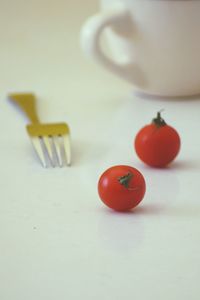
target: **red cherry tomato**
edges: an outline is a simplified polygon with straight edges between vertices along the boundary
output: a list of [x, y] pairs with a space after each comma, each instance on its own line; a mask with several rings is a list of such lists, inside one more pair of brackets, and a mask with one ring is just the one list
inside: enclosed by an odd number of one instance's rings
[[158, 112], [157, 117], [153, 119], [152, 123], [146, 126], [139, 131], [135, 139], [135, 149], [138, 156], [143, 162], [150, 166], [154, 167], [158, 167], [163, 168], [175, 159], [179, 152], [181, 143], [179, 135], [175, 129], [165, 123], [161, 116], [161, 112]]
[[145, 194], [146, 186], [144, 178], [142, 174], [135, 168], [123, 165], [118, 165], [120, 166], [115, 166], [110, 168], [103, 173], [100, 178], [98, 184], [98, 192], [101, 199], [107, 206], [117, 211], [126, 211], [132, 209], [138, 205], [142, 200]]

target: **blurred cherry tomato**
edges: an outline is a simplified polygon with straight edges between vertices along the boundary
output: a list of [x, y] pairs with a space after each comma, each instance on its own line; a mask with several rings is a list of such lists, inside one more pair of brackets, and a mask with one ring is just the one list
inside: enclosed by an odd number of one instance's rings
[[160, 112], [158, 112], [157, 117], [153, 119], [152, 123], [146, 126], [139, 131], [135, 139], [135, 149], [138, 156], [143, 162], [150, 166], [154, 167], [158, 167], [163, 168], [175, 159], [179, 152], [181, 143], [179, 135], [175, 129], [168, 125], [166, 123], [162, 118]]
[[110, 168], [103, 173], [100, 178], [98, 184], [98, 192], [101, 199], [107, 206], [117, 211], [126, 211], [132, 209], [138, 205], [142, 200], [145, 194], [146, 186], [144, 178], [142, 174], [136, 169], [132, 167], [123, 165], [118, 165], [120, 166], [115, 166]]

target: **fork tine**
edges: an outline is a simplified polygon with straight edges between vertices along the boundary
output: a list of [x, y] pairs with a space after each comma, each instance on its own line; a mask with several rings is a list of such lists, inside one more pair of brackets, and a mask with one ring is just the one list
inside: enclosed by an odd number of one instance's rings
[[58, 162], [58, 163], [61, 168], [63, 165], [62, 155], [61, 150], [59, 138], [59, 136], [53, 136], [52, 140], [55, 148], [56, 155]]
[[71, 165], [71, 150], [70, 143], [70, 139], [69, 135], [63, 135], [63, 143], [64, 149], [66, 160], [68, 166]]
[[48, 137], [49, 136], [44, 136], [42, 137], [44, 144], [45, 150], [47, 151], [51, 165], [54, 167], [55, 167], [55, 164], [53, 152], [52, 145], [50, 141], [51, 137], [50, 136]]
[[47, 163], [45, 157], [42, 147], [41, 142], [41, 138], [39, 137], [32, 137], [31, 139], [32, 143], [37, 155], [38, 155], [38, 157], [40, 160], [43, 166], [44, 167], [46, 168], [47, 167]]

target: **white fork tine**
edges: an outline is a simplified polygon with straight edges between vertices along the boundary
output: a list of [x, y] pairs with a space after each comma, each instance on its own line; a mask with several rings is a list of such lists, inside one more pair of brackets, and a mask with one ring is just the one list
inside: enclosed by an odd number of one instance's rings
[[51, 137], [45, 136], [42, 137], [44, 144], [44, 145], [48, 154], [50, 161], [52, 166], [55, 167], [54, 156], [52, 147], [52, 143], [50, 141]]
[[64, 149], [66, 160], [68, 167], [71, 163], [71, 150], [70, 143], [70, 139], [69, 135], [64, 135], [62, 136], [63, 138], [63, 143]]
[[61, 167], [63, 166], [62, 153], [61, 154], [60, 139], [59, 141], [60, 137], [58, 136], [53, 136], [52, 140], [55, 148], [57, 158], [59, 166]]
[[47, 165], [44, 153], [42, 147], [41, 142], [41, 138], [39, 137], [32, 137], [31, 140], [34, 148], [44, 168], [45, 167], [46, 169]]
[[55, 123], [41, 123], [38, 118], [36, 108], [36, 98], [34, 94], [30, 93], [13, 93], [8, 96], [29, 118], [30, 124], [26, 125], [27, 132], [31, 139], [32, 143], [37, 155], [41, 162], [44, 167], [48, 167], [50, 166], [54, 167], [58, 165], [61, 167], [65, 165], [70, 165], [71, 163], [70, 136], [70, 129], [67, 123], [63, 122]]

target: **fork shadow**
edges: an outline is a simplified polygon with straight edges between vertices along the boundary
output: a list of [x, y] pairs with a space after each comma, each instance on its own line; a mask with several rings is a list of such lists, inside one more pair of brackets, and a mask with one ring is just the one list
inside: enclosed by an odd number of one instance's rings
[[104, 157], [107, 150], [106, 145], [102, 143], [99, 142], [99, 143], [95, 141], [95, 143], [90, 141], [82, 140], [77, 140], [72, 140], [71, 144], [72, 150], [72, 164], [75, 165], [86, 164], [97, 162], [102, 159], [103, 155]]

